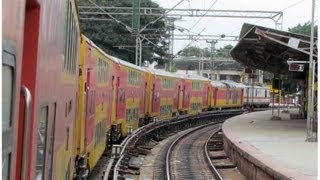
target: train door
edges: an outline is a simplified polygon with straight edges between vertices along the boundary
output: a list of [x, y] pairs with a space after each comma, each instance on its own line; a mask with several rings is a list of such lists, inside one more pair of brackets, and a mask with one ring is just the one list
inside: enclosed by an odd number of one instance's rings
[[230, 96], [228, 95], [230, 95], [229, 90], [229, 88], [226, 88], [226, 92], [225, 90], [226, 96], [226, 104], [229, 104], [229, 100]]
[[115, 89], [116, 93], [115, 91], [116, 95], [116, 107], [115, 105], [116, 109], [115, 108], [116, 119], [119, 115], [119, 111], [120, 107], [119, 109], [120, 102], [119, 98], [120, 94], [119, 95], [120, 91], [119, 93], [120, 83], [120, 77], [117, 77], [116, 90]]
[[115, 86], [116, 88], [115, 83], [115, 76], [112, 76], [112, 80], [111, 85], [112, 93], [110, 94], [111, 98], [110, 97], [111, 101], [110, 102], [111, 106], [110, 115], [109, 113], [110, 117], [109, 116], [110, 120], [110, 124], [113, 124], [111, 123], [115, 120], [114, 116], [115, 118], [115, 102], [116, 104], [115, 99], [115, 90], [116, 90]]
[[155, 84], [153, 84], [152, 88], [151, 92], [152, 90], [152, 95], [151, 108], [151, 112], [154, 112], [155, 110], [155, 101], [156, 97], [154, 96], [156, 96], [155, 89]]
[[242, 107], [243, 103], [244, 93], [244, 89], [241, 89], [240, 96], [240, 104]]
[[93, 139], [94, 127], [94, 123], [89, 123], [92, 122], [93, 122], [94, 118], [95, 110], [95, 92], [91, 84], [91, 69], [88, 68], [86, 74], [86, 116], [85, 114], [86, 119], [86, 123], [85, 130], [86, 134], [85, 143], [87, 147], [91, 142]]
[[212, 106], [216, 107], [217, 105], [217, 100], [218, 96], [217, 98], [218, 88], [214, 88], [213, 98], [214, 100], [214, 105]]
[[143, 105], [144, 107], [143, 110], [144, 108], [144, 113], [148, 112], [147, 111], [148, 104], [147, 97], [148, 84], [149, 83], [145, 82], [144, 93], [143, 98], [143, 103], [144, 101]]
[[[3, 66], [3, 100], [10, 98], [14, 98], [11, 93], [11, 97], [5, 90], [11, 86], [12, 84], [14, 89], [16, 84], [18, 86], [15, 90], [21, 89], [19, 112], [19, 122], [14, 124], [11, 120], [11, 125], [18, 124], [17, 144], [10, 146], [16, 148], [17, 156], [11, 153], [7, 156], [3, 156], [3, 171], [6, 167], [5, 162], [11, 163], [16, 165], [15, 167], [11, 166], [11, 173], [16, 171], [16, 179], [25, 179], [33, 173], [37, 175], [41, 174], [44, 177], [44, 161], [45, 155], [43, 149], [45, 142], [41, 143], [37, 142], [35, 149], [29, 145], [32, 143], [31, 139], [35, 140], [31, 135], [31, 129], [40, 127], [40, 125], [34, 125], [35, 116], [33, 108], [34, 108], [35, 83], [37, 69], [36, 68], [37, 62], [39, 30], [40, 11], [40, 7], [38, 3], [34, 1], [29, 1], [26, 5], [23, 46], [23, 56], [21, 70], [21, 88], [19, 82], [14, 82], [18, 78], [13, 76], [13, 79], [7, 79], [8, 72], [15, 74], [15, 66], [13, 66], [9, 69]], [[30, 150], [36, 150], [36, 160], [36, 172], [29, 172], [30, 170], [29, 163], [33, 157], [33, 151]], [[3, 55], [3, 61], [9, 58], [11, 63], [13, 59], [9, 53]], [[4, 143], [12, 137], [3, 136], [2, 138]], [[38, 168], [39, 163], [42, 171], [39, 174]], [[16, 162], [10, 162], [10, 158], [15, 159]], [[38, 155], [41, 155], [40, 162], [38, 160]], [[9, 146], [3, 144], [2, 146], [8, 148]], [[47, 118], [43, 120], [47, 123], [48, 119]], [[5, 130], [4, 125], [1, 129]], [[46, 106], [46, 110], [48, 110], [48, 106]], [[9, 87], [6, 87], [8, 83]], [[11, 108], [11, 112], [14, 112]], [[45, 136], [47, 134], [41, 134]]]
[[207, 93], [206, 102], [208, 103], [204, 104], [207, 106], [210, 105], [210, 88], [208, 85], [207, 89]]
[[183, 85], [182, 92], [182, 107], [183, 109], [186, 108], [186, 103], [187, 99], [186, 95], [187, 97], [186, 86], [187, 85]]
[[182, 107], [182, 100], [183, 96], [181, 95], [184, 93], [181, 93], [182, 89], [180, 84], [178, 87], [178, 101], [176, 102], [178, 102], [177, 106], [177, 110], [180, 110]]

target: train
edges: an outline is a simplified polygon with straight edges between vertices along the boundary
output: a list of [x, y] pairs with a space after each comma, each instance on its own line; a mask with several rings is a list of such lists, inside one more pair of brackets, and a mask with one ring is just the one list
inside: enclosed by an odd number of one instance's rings
[[148, 67], [140, 67], [107, 54], [94, 44], [91, 40], [81, 33], [76, 3], [74, 0], [3, 0], [2, 68], [2, 159], [2, 179], [6, 180], [11, 179], [65, 179], [69, 180], [75, 178], [84, 179], [93, 169], [108, 146], [119, 141], [132, 131], [151, 122], [168, 120], [172, 117], [187, 114], [193, 115], [203, 111], [217, 110], [233, 108], [243, 108], [246, 99], [245, 86], [237, 83], [229, 82], [215, 82], [203, 77], [177, 74], [167, 72]]

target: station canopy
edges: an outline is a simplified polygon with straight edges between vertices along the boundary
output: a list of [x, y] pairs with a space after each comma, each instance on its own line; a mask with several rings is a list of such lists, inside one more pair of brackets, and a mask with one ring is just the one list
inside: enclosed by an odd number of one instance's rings
[[[239, 38], [238, 44], [231, 50], [231, 56], [237, 61], [250, 68], [262, 70], [277, 74], [289, 74], [289, 67], [287, 61], [309, 61], [310, 47], [310, 37], [308, 36], [277, 30], [255, 25], [245, 23], [242, 28]], [[317, 47], [314, 47], [314, 51], [313, 56], [314, 60], [317, 60]], [[315, 42], [317, 42], [317, 38], [315, 38]]]

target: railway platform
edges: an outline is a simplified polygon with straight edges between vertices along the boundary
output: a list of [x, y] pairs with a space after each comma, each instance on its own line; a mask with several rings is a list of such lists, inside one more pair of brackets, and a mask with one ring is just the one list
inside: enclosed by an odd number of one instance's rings
[[281, 120], [270, 120], [272, 115], [272, 111], [266, 111], [254, 112], [237, 116], [229, 119], [223, 124], [222, 129], [224, 133], [225, 148], [226, 152], [237, 165], [239, 169], [251, 179], [317, 179], [317, 142], [305, 142], [306, 138], [306, 120], [298, 119], [290, 119], [290, 114], [294, 114], [298, 113], [298, 109], [289, 109], [289, 113], [280, 113]]

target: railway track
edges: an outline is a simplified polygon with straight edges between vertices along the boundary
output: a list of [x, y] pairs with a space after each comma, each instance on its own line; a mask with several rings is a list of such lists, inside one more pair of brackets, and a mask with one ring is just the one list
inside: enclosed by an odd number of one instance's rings
[[207, 141], [205, 147], [205, 156], [209, 164], [214, 175], [216, 180], [230, 179], [233, 180], [246, 180], [246, 177], [242, 174], [241, 173], [236, 166], [229, 158], [226, 154], [224, 150], [223, 143], [223, 135], [221, 131], [220, 131], [213, 133], [209, 139]]
[[129, 161], [140, 155], [147, 155], [151, 150], [153, 145], [150, 145], [150, 142], [159, 141], [166, 138], [171, 134], [177, 133], [177, 132], [188, 129], [192, 127], [197, 127], [204, 124], [215, 123], [222, 123], [224, 120], [236, 115], [242, 114], [244, 111], [240, 109], [238, 110], [230, 110], [203, 112], [197, 115], [189, 116], [185, 116], [185, 115], [158, 122], [154, 122], [136, 130], [129, 136], [119, 145], [113, 145], [112, 153], [110, 159], [108, 157], [108, 165], [104, 169], [102, 173], [98, 173], [98, 178], [107, 179], [124, 179], [129, 176], [133, 174], [140, 175], [140, 168], [136, 166], [132, 166]]
[[208, 125], [201, 126], [185, 133], [180, 136], [173, 141], [170, 146], [167, 150], [166, 157], [166, 174], [167, 180], [177, 180], [194, 179], [205, 180], [210, 179], [221, 180], [225, 179], [240, 180], [246, 180], [245, 176], [242, 175], [235, 165], [226, 155], [223, 148], [223, 142], [220, 123], [212, 123]]
[[166, 175], [168, 180], [189, 179], [216, 179], [212, 171], [212, 164], [208, 163], [205, 154], [205, 148], [208, 140], [213, 132], [214, 133], [219, 132], [221, 124], [213, 123], [209, 125], [202, 126], [186, 133], [179, 137], [172, 143], [167, 152], [166, 161]]

